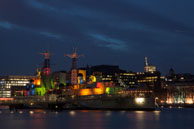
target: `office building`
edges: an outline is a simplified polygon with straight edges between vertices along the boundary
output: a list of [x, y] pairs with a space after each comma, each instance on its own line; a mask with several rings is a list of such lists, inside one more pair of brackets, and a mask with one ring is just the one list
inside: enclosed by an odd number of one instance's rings
[[37, 79], [39, 77], [35, 76], [2, 76], [4, 77], [0, 77], [0, 97], [2, 98], [6, 97], [5, 98], [14, 96], [15, 91], [26, 90], [26, 88], [27, 84], [31, 84], [29, 83]]

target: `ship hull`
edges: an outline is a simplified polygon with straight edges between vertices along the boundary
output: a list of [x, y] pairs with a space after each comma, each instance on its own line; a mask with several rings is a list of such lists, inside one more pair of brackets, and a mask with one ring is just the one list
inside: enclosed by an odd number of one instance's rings
[[82, 100], [77, 101], [77, 109], [97, 109], [110, 110], [155, 110], [155, 102], [153, 98], [144, 98], [144, 102], [140, 103], [136, 101], [136, 98], [105, 98], [103, 99], [98, 99]]

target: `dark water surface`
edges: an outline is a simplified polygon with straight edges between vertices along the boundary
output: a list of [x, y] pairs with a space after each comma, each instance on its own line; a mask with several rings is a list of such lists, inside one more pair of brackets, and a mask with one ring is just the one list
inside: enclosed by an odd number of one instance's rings
[[194, 129], [194, 109], [185, 109], [183, 108], [179, 109], [175, 109], [163, 109], [155, 111], [103, 111], [93, 110], [71, 111], [53, 112], [46, 110], [34, 110], [30, 114], [30, 110], [24, 110], [12, 113], [9, 112], [9, 110], [0, 110], [0, 129]]

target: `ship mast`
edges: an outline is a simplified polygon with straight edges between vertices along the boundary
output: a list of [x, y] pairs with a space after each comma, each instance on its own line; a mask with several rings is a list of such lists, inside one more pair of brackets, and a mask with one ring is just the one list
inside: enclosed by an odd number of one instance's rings
[[82, 56], [84, 55], [77, 55], [77, 49], [75, 48], [73, 48], [73, 54], [66, 54], [63, 56], [71, 58], [72, 60], [71, 76], [71, 83], [74, 85], [78, 83], [77, 76], [78, 72], [77, 71], [77, 58], [81, 57]]
[[45, 75], [50, 75], [51, 71], [50, 66], [50, 55], [51, 55], [49, 51], [45, 51], [47, 52], [41, 53], [39, 54], [44, 55], [44, 61], [42, 70], [42, 74]]

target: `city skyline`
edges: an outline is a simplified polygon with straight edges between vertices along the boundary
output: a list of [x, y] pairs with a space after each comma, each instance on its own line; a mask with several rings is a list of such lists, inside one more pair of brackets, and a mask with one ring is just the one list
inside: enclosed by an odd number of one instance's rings
[[144, 71], [144, 57], [147, 56], [150, 64], [155, 65], [162, 74], [167, 74], [170, 68], [173, 67], [176, 73], [194, 73], [193, 65], [194, 65], [193, 37], [194, 33], [194, 19], [192, 16], [194, 2], [190, 1], [182, 2], [181, 0], [161, 1], [148, 0], [148, 1], [139, 0], [125, 1], [127, 0], [115, 1], [105, 1], [101, 2], [97, 1], [63, 1], [59, 0], [54, 2], [53, 1], [23, 0], [14, 1], [10, 0], [2, 0], [0, 3], [0, 48], [1, 68], [0, 66], [1, 75], [16, 74], [33, 74], [36, 70], [36, 66], [43, 63], [43, 57], [39, 53], [43, 52], [49, 48], [52, 53], [56, 53], [51, 58], [51, 64], [52, 71], [65, 70], [69, 70], [71, 66], [71, 60], [64, 57], [64, 54], [73, 53], [72, 47], [78, 47], [78, 54], [84, 54], [84, 57], [78, 60], [78, 66], [81, 67], [88, 65], [99, 65], [103, 64], [112, 65], [119, 65], [121, 69], [129, 70], [139, 72]]

